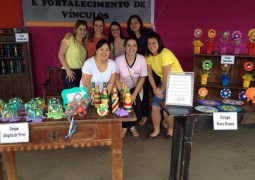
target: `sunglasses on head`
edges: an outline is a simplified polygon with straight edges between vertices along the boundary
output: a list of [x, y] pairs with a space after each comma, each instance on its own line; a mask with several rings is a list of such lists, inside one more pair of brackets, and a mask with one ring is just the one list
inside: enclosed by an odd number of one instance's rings
[[82, 24], [83, 25], [87, 25], [87, 21], [83, 20], [77, 20], [76, 24], [78, 25]]

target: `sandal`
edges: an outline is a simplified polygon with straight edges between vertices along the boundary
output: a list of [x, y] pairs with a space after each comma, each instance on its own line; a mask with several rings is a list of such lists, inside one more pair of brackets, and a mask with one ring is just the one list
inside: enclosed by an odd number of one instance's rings
[[165, 119], [162, 121], [162, 126], [167, 129], [168, 127], [168, 125]]
[[149, 119], [147, 117], [144, 117], [139, 121], [139, 125], [143, 126], [147, 121]]
[[124, 138], [126, 134], [127, 130], [127, 128], [122, 128], [122, 138]]
[[130, 130], [133, 136], [135, 137], [139, 137], [139, 133], [135, 127], [131, 127]]

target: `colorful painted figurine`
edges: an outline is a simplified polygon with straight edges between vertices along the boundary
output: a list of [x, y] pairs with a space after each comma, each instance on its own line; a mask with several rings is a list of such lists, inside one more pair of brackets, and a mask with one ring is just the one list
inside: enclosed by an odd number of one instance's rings
[[94, 104], [95, 108], [98, 108], [101, 102], [101, 98], [99, 89], [99, 85], [97, 85], [96, 88], [94, 96]]
[[4, 103], [5, 104], [3, 100], [1, 98], [0, 101], [0, 117], [2, 112], [2, 111], [4, 107]]
[[253, 105], [255, 102], [255, 88], [253, 87], [249, 88], [248, 88], [245, 93], [245, 95], [247, 98], [247, 102], [252, 101]]
[[119, 106], [119, 99], [117, 89], [116, 87], [113, 88], [112, 97], [112, 113], [115, 113]]
[[127, 89], [126, 92], [125, 96], [124, 105], [123, 106], [125, 110], [129, 113], [132, 111], [132, 104], [131, 95], [129, 89]]
[[61, 119], [64, 115], [63, 111], [62, 104], [59, 99], [55, 98], [51, 98], [48, 103], [48, 111], [47, 116], [48, 118]]
[[108, 108], [106, 108], [105, 104], [100, 104], [98, 110], [97, 108], [97, 112], [100, 116], [104, 116], [108, 115], [108, 111], [109, 113]]

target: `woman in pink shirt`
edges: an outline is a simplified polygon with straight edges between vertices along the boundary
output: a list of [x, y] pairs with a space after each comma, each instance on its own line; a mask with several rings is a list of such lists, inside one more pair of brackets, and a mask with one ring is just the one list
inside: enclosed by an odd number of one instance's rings
[[[131, 37], [132, 38], [127, 38], [124, 45], [125, 47], [125, 54], [119, 56], [115, 59], [116, 67], [116, 85], [119, 91], [121, 90], [121, 85], [123, 81], [126, 84], [128, 89], [130, 89], [132, 104], [133, 102], [133, 109], [136, 114], [138, 122], [142, 119], [142, 114], [141, 101], [139, 96], [139, 92], [144, 84], [145, 78], [148, 75], [146, 61], [144, 56], [137, 53], [138, 48], [136, 39]], [[135, 122], [124, 122], [122, 125], [122, 137], [124, 137], [127, 131], [128, 126], [129, 127], [131, 132], [134, 137], [138, 137], [140, 135], [139, 134], [135, 127]]]
[[92, 32], [90, 32], [87, 44], [87, 59], [93, 56], [95, 56], [94, 55], [96, 51], [96, 46], [99, 40], [100, 41], [102, 39], [107, 39], [105, 35], [103, 34], [103, 30], [105, 25], [104, 23], [104, 19], [101, 17], [95, 17], [93, 20], [93, 28]]

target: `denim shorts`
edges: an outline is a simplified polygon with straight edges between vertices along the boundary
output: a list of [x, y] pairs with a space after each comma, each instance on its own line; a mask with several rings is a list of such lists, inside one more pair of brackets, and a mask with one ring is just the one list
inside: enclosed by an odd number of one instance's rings
[[[164, 97], [165, 98], [158, 98], [155, 94], [153, 98], [152, 106], [161, 107], [159, 104], [160, 102], [164, 102], [165, 100], [166, 95], [166, 91], [165, 89], [163, 93]], [[161, 87], [161, 83], [160, 82], [159, 87]]]

